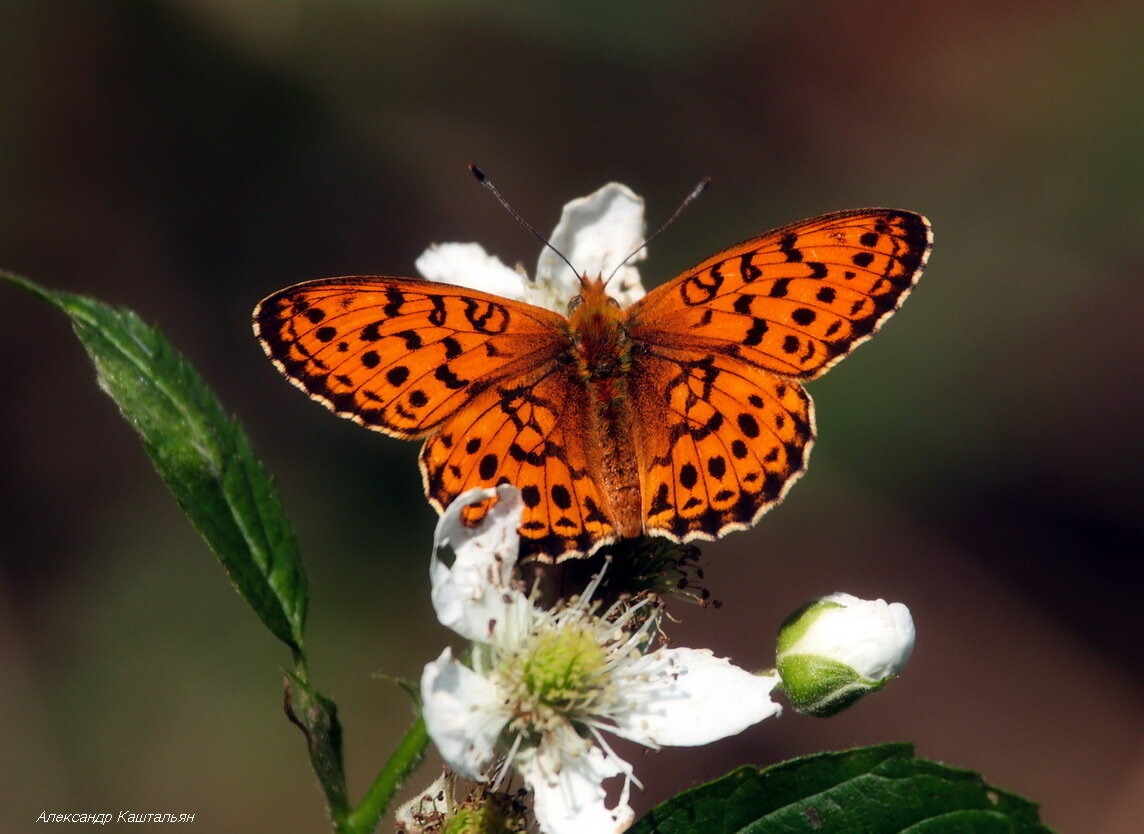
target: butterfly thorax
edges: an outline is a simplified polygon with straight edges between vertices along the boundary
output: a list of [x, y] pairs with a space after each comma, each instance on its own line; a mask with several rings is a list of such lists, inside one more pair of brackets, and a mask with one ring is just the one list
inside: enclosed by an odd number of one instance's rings
[[623, 314], [617, 302], [606, 294], [603, 280], [583, 277], [582, 290], [569, 316], [569, 322], [575, 347], [577, 373], [584, 382], [590, 384], [622, 379], [630, 369], [631, 359], [630, 340], [623, 326]]
[[635, 453], [631, 445], [633, 412], [629, 386], [629, 375], [632, 368], [632, 344], [624, 324], [624, 313], [615, 300], [608, 296], [602, 278], [589, 279], [585, 276], [581, 280], [581, 293], [569, 316], [574, 365], [577, 379], [588, 390], [590, 425], [589, 449], [604, 488], [603, 492], [620, 536], [637, 536], [643, 531], [643, 521], [639, 475]]

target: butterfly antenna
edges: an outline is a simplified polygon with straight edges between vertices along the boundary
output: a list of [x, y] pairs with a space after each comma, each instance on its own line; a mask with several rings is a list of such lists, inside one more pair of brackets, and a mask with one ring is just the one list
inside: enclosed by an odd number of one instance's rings
[[688, 206], [693, 202], [707, 189], [711, 182], [711, 176], [703, 178], [684, 199], [670, 217], [638, 247], [622, 260], [608, 277], [609, 282], [619, 270], [640, 252], [644, 249], [673, 223]]
[[573, 266], [566, 256], [554, 246], [511, 206], [482, 170], [475, 165], [469, 163], [468, 168], [480, 184], [486, 188], [510, 214], [510, 215], [542, 243], [546, 247], [552, 251], [571, 269], [574, 275], [579, 276], [580, 272]]

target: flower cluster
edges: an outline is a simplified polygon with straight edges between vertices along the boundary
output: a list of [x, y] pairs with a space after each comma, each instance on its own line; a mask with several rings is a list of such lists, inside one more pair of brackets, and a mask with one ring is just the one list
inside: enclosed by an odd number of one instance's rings
[[[544, 832], [622, 831], [633, 821], [628, 796], [635, 779], [632, 766], [617, 755], [605, 739], [605, 732], [655, 748], [665, 745], [697, 746], [731, 735], [781, 711], [769, 695], [778, 682], [777, 674], [755, 675], [702, 649], [652, 647], [660, 617], [651, 602], [618, 602], [600, 613], [592, 603], [599, 576], [577, 598], [554, 610], [543, 610], [512, 578], [519, 541], [520, 498], [514, 487], [502, 486], [495, 490], [474, 490], [458, 498], [440, 520], [431, 570], [434, 607], [441, 622], [473, 643], [467, 664], [458, 660], [448, 648], [424, 670], [421, 685], [425, 722], [443, 758], [460, 776], [499, 787], [514, 768], [534, 794], [534, 815]], [[464, 505], [496, 496], [498, 502], [478, 529], [466, 528], [459, 519]], [[619, 801], [608, 808], [603, 782], [618, 775], [624, 777]], [[448, 543], [456, 558], [446, 567], [438, 553]]]
[[[513, 485], [465, 492], [445, 511], [437, 527], [430, 570], [433, 606], [440, 622], [471, 643], [461, 658], [448, 648], [424, 668], [421, 680], [422, 711], [430, 736], [453, 773], [398, 811], [400, 830], [523, 830], [525, 823], [516, 795], [499, 793], [515, 771], [532, 796], [532, 814], [544, 834], [622, 832], [632, 823], [631, 785], [641, 786], [632, 767], [609, 745], [608, 734], [650, 747], [702, 745], [737, 733], [781, 711], [771, 694], [782, 687], [798, 710], [820, 715], [835, 712], [900, 672], [913, 644], [913, 627], [906, 607], [836, 595], [807, 606], [782, 626], [776, 670], [754, 674], [707, 650], [660, 646], [661, 608], [653, 595], [625, 597], [606, 607], [597, 599], [606, 566], [576, 596], [550, 608], [541, 606], [536, 591], [523, 586], [516, 570], [522, 498]], [[612, 182], [590, 196], [568, 203], [550, 242], [586, 273], [610, 276], [608, 292], [624, 307], [644, 295], [634, 262], [643, 257], [643, 201], [624, 186]], [[510, 268], [476, 244], [444, 244], [432, 246], [416, 263], [424, 277], [479, 289], [562, 312], [580, 289], [579, 277], [548, 248], [541, 255], [535, 279]], [[478, 527], [461, 521], [466, 506], [496, 499]], [[458, 776], [482, 786], [465, 803], [451, 796]], [[616, 799], [609, 801], [605, 782], [622, 778]]]

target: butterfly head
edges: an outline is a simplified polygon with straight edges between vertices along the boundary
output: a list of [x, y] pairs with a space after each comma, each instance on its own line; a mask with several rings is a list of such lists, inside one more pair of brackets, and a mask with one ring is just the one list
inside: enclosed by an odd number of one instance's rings
[[580, 327], [589, 320], [604, 316], [610, 318], [618, 318], [620, 303], [606, 292], [607, 280], [599, 276], [593, 278], [581, 273], [580, 280], [580, 292], [569, 301], [568, 316], [574, 328]]

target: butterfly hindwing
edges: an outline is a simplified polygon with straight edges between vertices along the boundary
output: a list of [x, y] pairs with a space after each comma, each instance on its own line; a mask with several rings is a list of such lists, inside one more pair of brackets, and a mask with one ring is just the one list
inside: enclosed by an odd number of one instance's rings
[[[570, 376], [565, 365], [539, 365], [520, 378], [489, 386], [427, 440], [420, 459], [427, 494], [439, 511], [467, 489], [509, 483], [520, 487], [523, 509], [520, 529], [526, 557], [555, 561], [569, 554], [582, 554], [612, 539], [616, 533], [600, 486], [597, 448], [587, 441], [589, 399], [586, 387]], [[479, 505], [467, 511], [467, 522], [477, 523], [489, 506]]]
[[697, 357], [664, 352], [642, 363], [634, 406], [638, 415], [634, 440], [640, 465], [646, 531], [681, 540], [712, 538], [752, 525], [766, 509], [778, 502], [804, 469], [814, 434], [812, 401], [797, 381], [754, 373], [748, 366], [719, 354]]

